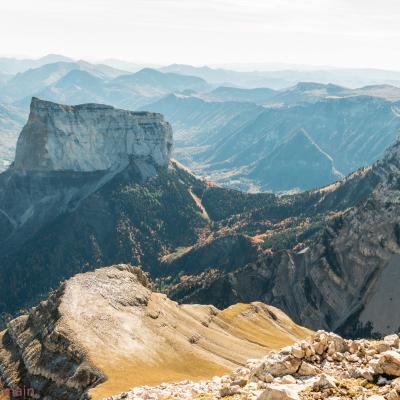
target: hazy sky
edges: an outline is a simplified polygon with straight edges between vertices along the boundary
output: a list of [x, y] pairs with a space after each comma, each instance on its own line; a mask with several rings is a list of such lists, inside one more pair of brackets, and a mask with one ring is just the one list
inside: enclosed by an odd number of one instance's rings
[[209, 64], [224, 63], [266, 63], [277, 62], [303, 64], [400, 69], [400, 0], [63, 0], [0, 0], [0, 55], [15, 55], [40, 56], [50, 53], [61, 53], [72, 57], [89, 59], [118, 58], [136, 62]]

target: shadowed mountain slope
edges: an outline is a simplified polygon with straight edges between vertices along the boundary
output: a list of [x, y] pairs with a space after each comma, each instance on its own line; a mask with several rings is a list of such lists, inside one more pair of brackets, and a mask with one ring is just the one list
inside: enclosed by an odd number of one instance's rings
[[[320, 233], [305, 245], [297, 239], [293, 242], [288, 241], [276, 251], [268, 251], [256, 261], [231, 272], [216, 271], [203, 275], [203, 279], [194, 277], [173, 287], [170, 294], [173, 298], [188, 302], [211, 302], [220, 307], [242, 301], [246, 302], [258, 300], [267, 302], [281, 308], [286, 312], [311, 327], [338, 330], [348, 336], [379, 336], [399, 329], [400, 321], [397, 311], [400, 304], [400, 297], [396, 286], [399, 279], [400, 251], [399, 229], [400, 225], [399, 213], [400, 143], [398, 142], [387, 151], [383, 160], [376, 163], [371, 169], [345, 181], [320, 190], [324, 194], [336, 196], [341, 192], [342, 201], [346, 185], [358, 191], [367, 185], [374, 190], [346, 211], [336, 214], [323, 228]], [[264, 245], [271, 246], [274, 242], [268, 239]]]
[[252, 171], [249, 176], [259, 181], [264, 180], [268, 180], [268, 189], [273, 191], [280, 190], [290, 190], [298, 188], [307, 189], [312, 189], [340, 179], [342, 176], [340, 172], [336, 170], [332, 158], [319, 147], [311, 138], [308, 133], [301, 129], [295, 133], [285, 141], [277, 147], [273, 153], [263, 159], [258, 160], [256, 167]]

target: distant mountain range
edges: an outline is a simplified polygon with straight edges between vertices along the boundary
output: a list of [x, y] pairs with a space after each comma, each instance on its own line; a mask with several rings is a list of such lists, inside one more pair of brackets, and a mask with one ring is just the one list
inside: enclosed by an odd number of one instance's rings
[[160, 69], [164, 72], [171, 72], [200, 77], [211, 83], [216, 84], [220, 86], [226, 84], [249, 88], [267, 87], [274, 89], [282, 89], [294, 85], [299, 82], [315, 82], [325, 84], [333, 83], [337, 85], [346, 86], [353, 88], [369, 85], [384, 84], [395, 85], [400, 86], [400, 72], [374, 69], [368, 69], [312, 68], [304, 69], [290, 68], [280, 69], [273, 71], [236, 71], [227, 69], [211, 68], [206, 66], [198, 67], [182, 64], [173, 64]]
[[[197, 97], [171, 95], [155, 103], [147, 105], [146, 109], [163, 113], [172, 124], [176, 134], [176, 157], [200, 174], [208, 176], [218, 182], [246, 190], [252, 189], [282, 191], [293, 189], [309, 189], [335, 181], [340, 177], [377, 160], [400, 133], [400, 104], [380, 97], [365, 96], [357, 93], [370, 93], [379, 89], [373, 87], [351, 90], [338, 87], [310, 84], [299, 84], [293, 88], [279, 92], [267, 102], [274, 104], [277, 99], [292, 105], [266, 108], [252, 103], [206, 101]], [[285, 178], [280, 178], [282, 170], [286, 171]], [[393, 93], [397, 88], [390, 88], [388, 92]]]
[[58, 95], [71, 103], [74, 103], [74, 96], [84, 102], [89, 102], [95, 99], [99, 99], [106, 103], [125, 105], [125, 107], [134, 108], [138, 102], [142, 104], [145, 100], [159, 98], [169, 93], [183, 90], [204, 91], [211, 87], [201, 78], [171, 73], [164, 73], [148, 68], [132, 74], [103, 65], [96, 65], [80, 61], [78, 62], [59, 62], [46, 65], [19, 73], [3, 84], [0, 100], [4, 103], [11, 103], [21, 106], [29, 106], [31, 96], [51, 96], [54, 101]]
[[4, 109], [10, 109], [15, 110], [0, 120], [0, 170], [4, 168], [13, 158], [17, 136], [22, 126], [18, 115], [26, 116], [32, 96], [37, 96], [44, 99], [71, 104], [96, 103], [111, 104], [121, 108], [130, 109], [135, 109], [149, 102], [155, 101], [172, 92], [187, 91], [207, 91], [212, 87], [201, 78], [161, 72], [151, 69], [143, 69], [133, 74], [100, 64], [96, 65], [81, 61], [77, 62], [60, 62], [48, 64], [19, 73], [7, 80], [1, 85], [0, 98], [0, 106]]
[[[115, 69], [133, 73], [145, 68], [159, 69], [160, 71], [200, 77], [210, 83], [219, 86], [225, 85], [251, 88], [266, 87], [277, 89], [283, 89], [294, 85], [299, 82], [316, 82], [326, 84], [332, 83], [338, 85], [354, 88], [364, 86], [381, 84], [400, 85], [400, 72], [388, 70], [322, 67], [312, 67], [308, 66], [275, 64], [265, 65], [244, 65], [237, 68], [233, 65], [227, 68], [204, 66], [200, 67], [184, 64], [173, 64], [166, 66], [161, 66], [153, 64], [127, 61], [113, 58], [109, 58], [95, 62], [95, 64], [105, 65]], [[77, 62], [77, 60], [57, 54], [50, 54], [37, 59], [27, 58], [0, 57], [0, 74], [13, 75], [49, 64], [61, 62]]]
[[60, 55], [54, 54], [49, 54], [45, 56], [37, 59], [25, 58], [0, 57], [0, 71], [8, 74], [13, 75], [19, 73], [24, 72], [29, 69], [38, 68], [47, 64], [55, 63], [60, 62], [74, 62], [71, 58]]
[[[291, 71], [243, 72], [175, 65], [159, 69], [145, 68], [133, 73], [103, 64], [93, 64], [83, 61], [74, 61], [54, 54], [38, 60], [14, 60], [20, 69], [29, 68], [14, 75], [3, 74], [0, 80], [0, 105], [14, 111], [0, 121], [0, 169], [12, 162], [17, 135], [22, 125], [17, 115], [26, 115], [32, 96], [66, 104], [103, 103], [126, 109], [153, 110], [163, 113], [172, 122], [176, 135], [176, 158], [189, 167], [223, 184], [246, 190], [265, 190], [280, 191], [309, 189], [322, 184], [327, 184], [378, 159], [398, 134], [400, 88], [389, 84], [371, 85], [353, 89], [330, 83], [299, 82], [285, 89], [263, 87], [247, 88], [231, 86], [241, 84], [251, 86], [242, 79], [264, 80], [269, 73], [288, 77]], [[374, 78], [395, 77], [395, 72], [370, 71]], [[285, 183], [278, 182], [274, 175], [282, 168], [287, 169]], [[301, 77], [307, 77], [311, 73], [307, 69]], [[7, 59], [5, 65], [11, 65], [11, 59]]]
[[21, 130], [26, 120], [28, 113], [24, 110], [8, 104], [0, 104], [0, 171], [4, 170], [14, 158], [17, 133]]

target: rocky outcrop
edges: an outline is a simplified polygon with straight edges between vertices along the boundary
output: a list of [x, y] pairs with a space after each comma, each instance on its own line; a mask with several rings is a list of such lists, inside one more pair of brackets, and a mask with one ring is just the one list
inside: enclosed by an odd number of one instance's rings
[[130, 157], [150, 160], [157, 165], [167, 166], [170, 158], [172, 147], [172, 129], [160, 114], [144, 112], [133, 112], [116, 109], [110, 106], [95, 104], [87, 104], [75, 106], [68, 106], [32, 98], [29, 118], [18, 139], [14, 168], [19, 171], [38, 171], [42, 172], [57, 171], [70, 171], [79, 172], [102, 171], [118, 168], [122, 165], [127, 165]]
[[340, 399], [398, 400], [400, 396], [400, 359], [399, 336], [391, 335], [380, 341], [357, 340], [357, 341], [346, 340], [335, 334], [319, 331], [314, 335], [291, 346], [286, 347], [277, 352], [272, 352], [261, 359], [248, 360], [246, 366], [238, 368], [229, 375], [214, 377], [211, 381], [193, 382], [184, 382], [173, 384], [165, 384], [155, 387], [139, 387], [118, 396], [111, 397], [107, 400], [134, 399], [156, 399], [175, 398], [179, 399], [204, 398], [211, 399], [228, 398], [267, 400], [308, 400], [329, 398]]
[[249, 357], [257, 357], [273, 348], [277, 348], [309, 335], [310, 331], [296, 325], [279, 310], [261, 303], [246, 305], [240, 304], [221, 311], [212, 306], [190, 305], [179, 305], [162, 294], [151, 292], [146, 275], [140, 269], [125, 265], [118, 265], [75, 276], [65, 283], [47, 299], [31, 310], [29, 314], [21, 316], [9, 323], [6, 330], [0, 334], [0, 382], [12, 391], [25, 387], [33, 389], [35, 393], [48, 399], [69, 400], [84, 398], [89, 390], [93, 399], [102, 399], [136, 385], [153, 384], [187, 378], [208, 378], [225, 372], [244, 363]]
[[0, 333], [0, 377], [4, 390], [8, 389], [18, 397], [17, 392], [24, 388], [28, 388], [33, 394], [42, 396], [47, 394], [56, 399], [78, 399], [87, 388], [102, 382], [105, 378], [101, 371], [91, 362], [78, 342], [71, 336], [66, 317], [62, 312], [61, 298], [65, 293], [65, 286], [62, 286], [59, 290], [31, 311], [30, 315], [22, 315], [9, 323], [6, 331]]

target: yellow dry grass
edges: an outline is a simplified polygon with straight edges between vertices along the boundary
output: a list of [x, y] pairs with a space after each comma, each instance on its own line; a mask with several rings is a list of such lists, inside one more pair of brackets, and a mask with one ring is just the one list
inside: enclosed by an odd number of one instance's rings
[[[229, 325], [229, 332], [237, 337], [253, 343], [256, 343], [268, 349], [278, 349], [310, 335], [312, 331], [299, 326], [278, 309], [261, 303], [246, 304], [240, 303], [223, 310], [218, 316]], [[272, 315], [278, 318], [275, 320]]]
[[161, 260], [163, 262], [169, 263], [182, 256], [191, 250], [193, 246], [188, 246], [186, 247], [179, 247], [173, 252], [167, 254], [162, 257]]
[[0, 400], [8, 400], [11, 398], [8, 395], [4, 394], [4, 389], [1, 389], [0, 387]]
[[206, 379], [216, 375], [222, 375], [228, 373], [229, 369], [222, 367], [205, 359], [202, 359], [192, 354], [186, 354], [172, 360], [162, 359], [157, 365], [145, 364], [138, 364], [135, 360], [121, 359], [116, 362], [99, 365], [100, 369], [106, 374], [107, 378], [106, 382], [96, 387], [90, 391], [93, 400], [100, 400], [112, 395], [126, 391], [133, 387], [147, 385], [154, 386], [164, 382], [177, 382], [189, 379], [194, 380]]
[[[112, 360], [108, 359], [107, 355], [91, 357], [97, 367], [101, 369], [107, 377], [106, 382], [91, 390], [90, 394], [94, 400], [99, 400], [124, 391], [136, 386], [148, 385], [153, 386], [165, 382], [175, 382], [188, 379], [193, 380], [208, 379], [216, 375], [222, 375], [228, 373], [230, 369], [227, 365], [239, 365], [248, 358], [264, 356], [269, 350], [277, 349], [292, 343], [296, 340], [309, 336], [311, 331], [297, 325], [279, 310], [261, 303], [237, 304], [219, 312], [208, 326], [204, 326], [200, 322], [205, 316], [204, 306], [189, 305], [183, 307], [180, 324], [177, 328], [177, 336], [171, 352], [171, 343], [166, 343], [157, 350], [158, 359], [150, 363], [141, 362], [133, 355]], [[194, 330], [200, 337], [199, 342], [188, 347], [187, 343], [182, 343], [178, 337], [178, 331], [187, 333]], [[198, 321], [194, 322], [191, 317], [197, 317]]]

